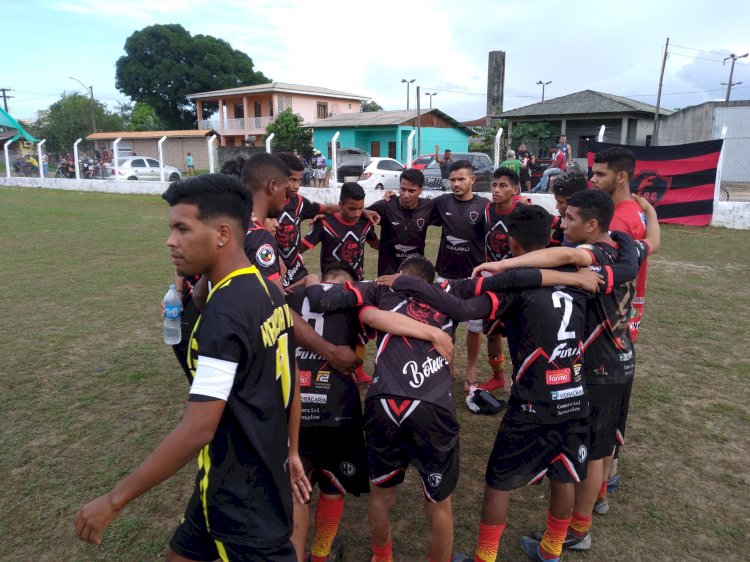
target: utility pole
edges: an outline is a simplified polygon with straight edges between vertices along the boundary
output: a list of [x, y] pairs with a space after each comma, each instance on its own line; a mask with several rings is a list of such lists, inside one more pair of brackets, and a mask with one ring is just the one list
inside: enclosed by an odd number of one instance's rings
[[665, 45], [659, 81], [654, 122], [652, 137], [652, 145], [658, 146], [658, 129], [660, 114], [660, 104], [664, 72], [668, 53], [669, 37], [668, 37]]
[[7, 91], [8, 92], [13, 90], [9, 88], [0, 88], [0, 92], [2, 92], [3, 102], [5, 111], [8, 112], [8, 108], [7, 99], [10, 98], [15, 97], [7, 95]]
[[738, 57], [733, 53], [728, 57], [724, 58], [723, 65], [727, 60], [731, 59], [731, 65], [729, 79], [727, 83], [725, 83], [727, 86], [727, 90], [725, 100], [725, 102], [729, 102], [731, 91], [732, 86], [740, 84], [742, 82], [732, 83], [733, 72], [736, 60], [747, 57], [750, 53], [746, 53]]

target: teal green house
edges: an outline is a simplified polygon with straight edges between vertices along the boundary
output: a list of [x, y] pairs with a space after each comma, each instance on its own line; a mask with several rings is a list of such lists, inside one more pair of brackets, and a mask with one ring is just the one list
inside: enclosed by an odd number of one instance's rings
[[421, 110], [419, 117], [416, 109], [410, 110], [384, 111], [356, 113], [341, 113], [308, 125], [313, 131], [313, 142], [315, 149], [319, 150], [330, 160], [332, 156], [332, 138], [338, 131], [337, 148], [346, 148], [355, 147], [366, 151], [373, 157], [389, 157], [394, 158], [405, 164], [407, 160], [408, 138], [412, 131], [416, 131], [413, 141], [412, 160], [424, 154], [434, 154], [436, 145], [440, 146], [440, 151], [447, 149], [458, 152], [468, 152], [469, 137], [475, 134], [473, 130], [463, 125], [437, 108]]

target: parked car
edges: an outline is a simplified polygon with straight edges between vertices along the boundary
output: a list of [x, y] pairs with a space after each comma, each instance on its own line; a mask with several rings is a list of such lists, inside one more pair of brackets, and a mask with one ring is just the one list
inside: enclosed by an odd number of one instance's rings
[[363, 188], [390, 189], [398, 190], [400, 185], [400, 175], [406, 169], [396, 159], [377, 157], [369, 160], [365, 165], [364, 171], [359, 178], [358, 182]]
[[[118, 160], [118, 166], [116, 169], [111, 163], [109, 166], [109, 179], [125, 180], [137, 180], [160, 181], [160, 164], [158, 160], [152, 158], [139, 156], [133, 156]], [[181, 179], [181, 172], [176, 168], [172, 166], [164, 165], [164, 175], [165, 181], [173, 182]]]
[[371, 158], [369, 153], [361, 149], [354, 147], [340, 149], [337, 154], [337, 170], [336, 179], [339, 183], [343, 183], [346, 177], [354, 177], [359, 178], [364, 171], [365, 165]]
[[[452, 161], [467, 160], [472, 163], [473, 171], [476, 176], [476, 180], [474, 187], [474, 192], [489, 192], [491, 184], [494, 167], [492, 162], [488, 155], [478, 152], [465, 153], [459, 152], [452, 152]], [[441, 190], [446, 191], [450, 189], [450, 184], [448, 180], [443, 180], [441, 173], [440, 167], [436, 159], [432, 161], [423, 171], [425, 178], [424, 190]]]
[[435, 160], [434, 154], [430, 154], [426, 155], [423, 155], [418, 158], [412, 162], [411, 168], [420, 170], [424, 170], [427, 166]]

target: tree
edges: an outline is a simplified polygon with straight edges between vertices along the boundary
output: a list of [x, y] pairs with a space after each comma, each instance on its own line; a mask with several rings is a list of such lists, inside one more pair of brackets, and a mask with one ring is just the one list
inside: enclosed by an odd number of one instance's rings
[[[49, 153], [59, 153], [72, 152], [73, 145], [78, 138], [85, 138], [92, 133], [91, 110], [91, 100], [88, 96], [84, 96], [76, 93], [69, 95], [63, 93], [61, 99], [50, 106], [47, 115], [40, 121], [36, 123], [29, 132], [39, 139], [46, 139], [45, 148]], [[95, 101], [95, 117], [98, 131], [118, 131], [124, 128], [123, 120], [119, 115], [109, 112], [103, 104]]]
[[547, 122], [526, 122], [524, 123], [518, 123], [513, 126], [511, 143], [514, 148], [523, 142], [527, 144], [529, 149], [541, 157], [547, 157], [547, 153], [543, 154], [541, 152], [546, 146], [554, 141], [558, 140], [554, 138], [554, 131], [552, 125]]
[[312, 128], [302, 127], [304, 120], [300, 115], [294, 113], [291, 108], [287, 108], [278, 114], [277, 119], [268, 125], [266, 129], [266, 135], [274, 134], [273, 145], [283, 150], [288, 151], [295, 149], [302, 153], [308, 153], [312, 142]]
[[164, 123], [158, 117], [154, 108], [144, 102], [136, 102], [132, 110], [128, 130], [135, 131], [156, 131], [165, 129]]
[[361, 103], [362, 112], [371, 112], [382, 111], [383, 107], [373, 100], [374, 101], [365, 102], [363, 99]]
[[[197, 118], [195, 106], [185, 96], [192, 93], [270, 82], [261, 72], [255, 71], [252, 59], [243, 52], [233, 49], [226, 41], [205, 35], [192, 35], [179, 24], [149, 26], [135, 32], [126, 40], [124, 47], [126, 54], [116, 62], [116, 88], [137, 102], [144, 102], [154, 108], [157, 115], [168, 128], [192, 128]], [[206, 118], [211, 115], [204, 112]]]

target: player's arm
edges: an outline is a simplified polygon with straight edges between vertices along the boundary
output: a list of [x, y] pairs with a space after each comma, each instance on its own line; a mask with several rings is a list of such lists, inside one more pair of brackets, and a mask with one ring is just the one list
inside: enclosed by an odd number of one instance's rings
[[647, 256], [646, 245], [640, 246], [645, 249], [642, 252], [639, 246], [642, 242], [636, 243], [629, 234], [619, 231], [612, 231], [609, 236], [618, 244], [618, 250], [617, 257], [614, 263], [597, 268], [602, 277], [601, 286], [600, 290], [606, 294], [610, 293], [613, 287], [633, 280], [637, 277], [638, 271], [642, 262]]
[[[236, 363], [199, 357], [195, 380], [191, 389], [191, 396], [201, 398], [189, 401], [181, 421], [137, 468], [122, 480], [108, 493], [90, 502], [81, 508], [75, 518], [76, 533], [79, 539], [96, 544], [101, 544], [100, 535], [130, 502], [173, 475], [197, 455], [198, 451], [212, 440], [224, 409], [236, 368]], [[216, 398], [213, 394], [223, 395], [224, 399]], [[214, 379], [221, 379], [219, 385]]]
[[389, 333], [396, 336], [401, 336], [424, 340], [432, 343], [435, 349], [446, 361], [451, 362], [453, 355], [453, 344], [451, 336], [437, 328], [417, 321], [405, 315], [393, 312], [381, 310], [373, 306], [367, 306], [360, 311], [360, 321], [380, 331]]
[[393, 284], [393, 290], [404, 292], [419, 301], [426, 303], [455, 320], [462, 321], [492, 317], [497, 311], [498, 305], [495, 295], [483, 295], [465, 300], [445, 292], [439, 285], [429, 284], [420, 278], [408, 275], [400, 275]]
[[649, 249], [648, 253], [651, 254], [657, 252], [660, 246], [660, 226], [655, 208], [644, 198], [633, 194], [632, 197], [639, 204], [646, 214], [646, 235], [643, 240], [648, 244]]
[[473, 269], [472, 276], [476, 276], [485, 271], [493, 274], [521, 267], [538, 268], [551, 268], [569, 265], [584, 267], [595, 264], [595, 259], [591, 252], [583, 248], [557, 247], [538, 250], [520, 256], [482, 264]]
[[193, 290], [192, 299], [198, 310], [202, 310], [205, 305], [206, 304], [209, 292], [209, 283], [207, 278], [204, 274], [197, 282]]
[[306, 504], [310, 499], [310, 494], [312, 487], [305, 473], [304, 467], [299, 454], [299, 436], [301, 416], [301, 400], [300, 391], [299, 370], [295, 360], [295, 373], [296, 383], [289, 413], [288, 427], [289, 439], [289, 460], [291, 488], [294, 501], [299, 504]]
[[343, 373], [352, 373], [360, 363], [360, 361], [353, 350], [347, 346], [335, 345], [324, 339], [296, 312], [292, 309], [292, 313], [294, 324], [294, 335], [298, 345], [323, 357], [335, 369]]
[[380, 245], [380, 241], [378, 237], [373, 228], [370, 228], [366, 235], [366, 242], [372, 249], [378, 250]]
[[313, 224], [311, 229], [305, 237], [301, 241], [300, 249], [300, 253], [303, 253], [310, 249], [314, 248], [321, 240], [323, 229], [322, 222], [316, 220]]

